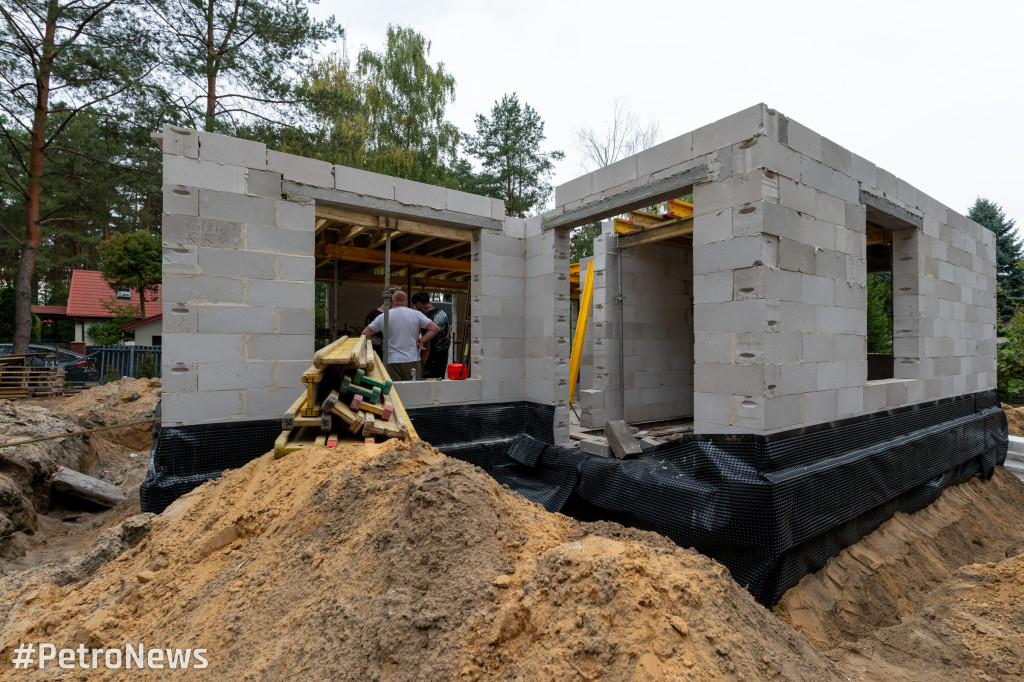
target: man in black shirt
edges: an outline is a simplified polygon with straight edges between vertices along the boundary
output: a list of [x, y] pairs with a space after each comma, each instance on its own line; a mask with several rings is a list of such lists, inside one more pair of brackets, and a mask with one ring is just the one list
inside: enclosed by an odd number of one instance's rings
[[[369, 326], [373, 320], [384, 312], [389, 306], [389, 302], [385, 300], [379, 307], [372, 310], [366, 315], [364, 326]], [[380, 355], [382, 353], [383, 341], [383, 335], [380, 333], [376, 333], [371, 339], [372, 348]]]
[[423, 366], [424, 378], [432, 378], [439, 379], [444, 378], [447, 368], [450, 343], [450, 325], [448, 317], [445, 311], [432, 305], [429, 296], [426, 292], [417, 292], [411, 299], [415, 308], [424, 314], [441, 329], [432, 341], [429, 350], [421, 352]]

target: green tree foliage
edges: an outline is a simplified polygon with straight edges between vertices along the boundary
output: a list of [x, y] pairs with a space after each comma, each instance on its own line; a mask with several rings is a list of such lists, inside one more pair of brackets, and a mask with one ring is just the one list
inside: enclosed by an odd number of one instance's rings
[[967, 213], [967, 217], [992, 231], [996, 236], [997, 296], [997, 307], [1000, 319], [1007, 322], [1015, 313], [1018, 304], [1024, 303], [1024, 271], [1021, 264], [1024, 259], [1024, 246], [1015, 231], [1015, 221], [1006, 217], [1001, 206], [987, 199], [979, 197]]
[[480, 184], [484, 194], [504, 201], [507, 216], [524, 217], [531, 211], [542, 206], [553, 190], [547, 180], [553, 169], [553, 161], [565, 158], [562, 151], [541, 152], [541, 144], [545, 140], [544, 124], [539, 115], [528, 103], [520, 104], [515, 92], [497, 101], [492, 109], [490, 118], [480, 114], [475, 117], [476, 135], [467, 137], [466, 151], [481, 161]]
[[578, 263], [581, 259], [593, 256], [593, 246], [594, 238], [600, 235], [601, 229], [601, 222], [596, 222], [575, 228], [570, 235], [570, 263]]
[[881, 272], [867, 274], [867, 352], [889, 354], [893, 353], [893, 313], [892, 276], [890, 272]]
[[119, 328], [139, 318], [141, 314], [140, 308], [130, 303], [113, 300], [102, 301], [103, 307], [112, 314], [114, 318], [91, 324], [87, 329], [88, 334], [100, 345], [116, 345], [121, 343], [122, 333]]
[[369, 134], [369, 123], [363, 99], [363, 83], [353, 72], [350, 64], [337, 54], [332, 54], [312, 64], [296, 90], [302, 112], [298, 117], [302, 124], [296, 126], [282, 126], [264, 122], [257, 122], [238, 129], [237, 134], [247, 138], [262, 141], [273, 149], [310, 158], [315, 158], [335, 164], [361, 168], [366, 166], [366, 145]]
[[412, 28], [388, 25], [386, 50], [378, 53], [364, 47], [357, 57], [357, 74], [364, 80], [362, 85], [368, 123], [366, 166], [369, 170], [411, 180], [449, 185], [449, 169], [455, 164], [459, 139], [458, 129], [445, 119], [445, 108], [455, 97], [455, 79], [446, 71], [443, 62], [434, 66], [428, 61], [431, 42]]
[[210, 131], [232, 131], [239, 122], [259, 119], [279, 123], [295, 100], [293, 73], [304, 71], [310, 62], [310, 56], [323, 42], [341, 36], [343, 32], [331, 17], [322, 22], [310, 18], [305, 0], [190, 0], [186, 2], [171, 0], [146, 0], [146, 5], [160, 25], [162, 58], [174, 77], [174, 91], [180, 93], [175, 100], [188, 125]]
[[146, 317], [145, 302], [147, 294], [154, 292], [160, 286], [162, 277], [162, 249], [160, 239], [144, 231], [132, 232], [134, 233], [112, 235], [110, 239], [100, 247], [101, 270], [106, 281], [114, 288], [124, 288], [137, 290], [140, 294], [141, 316]]
[[65, 131], [81, 113], [101, 105], [116, 106], [135, 90], [154, 61], [146, 23], [139, 20], [135, 3], [127, 0], [9, 0], [0, 6], [0, 142], [6, 147], [3, 186], [24, 204], [24, 231], [15, 281], [16, 325], [14, 349], [23, 353], [31, 330], [30, 306], [36, 262], [48, 225], [42, 213], [42, 197], [48, 162], [53, 151], [69, 149], [63, 145]]
[[1009, 402], [1024, 392], [1024, 307], [1018, 306], [1003, 328], [1002, 333], [1006, 340], [997, 347], [997, 382], [1000, 398], [1004, 402]]

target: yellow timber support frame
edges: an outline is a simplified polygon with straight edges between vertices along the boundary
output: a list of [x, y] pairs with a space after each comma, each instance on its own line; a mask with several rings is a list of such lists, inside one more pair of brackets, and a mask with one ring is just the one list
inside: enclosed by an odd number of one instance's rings
[[570, 406], [573, 402], [580, 369], [584, 341], [591, 307], [593, 292], [593, 259], [588, 264], [586, 280], [582, 294], [579, 312], [571, 351], [570, 368], [570, 381], [569, 385], [570, 397]]

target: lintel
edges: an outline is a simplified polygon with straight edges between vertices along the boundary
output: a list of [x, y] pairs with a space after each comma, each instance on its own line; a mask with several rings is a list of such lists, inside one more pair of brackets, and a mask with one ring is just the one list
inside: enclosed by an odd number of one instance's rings
[[923, 215], [911, 211], [897, 205], [883, 197], [861, 189], [860, 194], [860, 202], [866, 206], [867, 221], [884, 228], [897, 230], [911, 228], [923, 228]]
[[542, 224], [544, 230], [557, 229], [569, 229], [675, 198], [690, 192], [693, 185], [710, 180], [710, 171], [706, 164], [702, 163], [682, 171], [561, 213], [544, 217]]
[[337, 208], [353, 210], [362, 213], [462, 229], [483, 229], [502, 231], [504, 225], [502, 220], [419, 205], [408, 205], [395, 200], [367, 196], [339, 189], [312, 186], [285, 180], [282, 189], [286, 197], [299, 197], [324, 202]]

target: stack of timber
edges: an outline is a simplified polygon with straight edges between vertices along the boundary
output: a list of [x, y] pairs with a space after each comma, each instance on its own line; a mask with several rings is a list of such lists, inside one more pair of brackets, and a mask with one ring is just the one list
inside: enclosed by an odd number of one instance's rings
[[0, 399], [14, 399], [32, 397], [51, 397], [61, 395], [63, 391], [64, 375], [64, 367], [36, 366], [29, 364], [31, 357], [44, 357], [45, 354], [0, 355]]
[[383, 364], [373, 350], [366, 336], [340, 338], [314, 354], [313, 365], [301, 375], [306, 389], [282, 417], [282, 432], [275, 443], [275, 455], [279, 457], [311, 445], [334, 447], [356, 439], [397, 438], [408, 441], [416, 435]]

